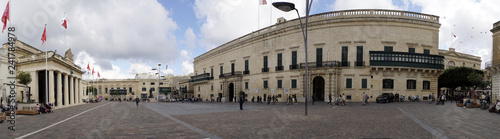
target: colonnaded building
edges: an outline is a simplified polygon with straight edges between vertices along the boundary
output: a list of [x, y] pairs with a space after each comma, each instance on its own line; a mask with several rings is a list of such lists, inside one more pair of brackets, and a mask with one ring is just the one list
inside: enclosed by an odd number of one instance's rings
[[[27, 84], [27, 87], [18, 83], [17, 86], [17, 102], [28, 102], [28, 97], [34, 102], [47, 102], [52, 103], [57, 107], [63, 107], [78, 104], [88, 97], [84, 94], [86, 85], [85, 81], [82, 80], [82, 72], [80, 67], [73, 63], [73, 55], [70, 48], [66, 51], [64, 57], [52, 51], [44, 52], [30, 45], [18, 40], [15, 41], [16, 71], [18, 73], [22, 71], [30, 73], [32, 79], [31, 83]], [[6, 63], [0, 61], [0, 72], [1, 70], [0, 77], [5, 77], [7, 72]], [[8, 45], [4, 43], [1, 52], [0, 57], [4, 58], [7, 52]], [[48, 81], [48, 96], [46, 93], [46, 78], [45, 74], [46, 68], [46, 59], [47, 57]], [[0, 91], [2, 94], [6, 93], [6, 85], [2, 83], [2, 87]]]
[[486, 68], [488, 72], [492, 74], [492, 88], [493, 100], [498, 99], [500, 98], [500, 21], [497, 22], [493, 24], [493, 29], [489, 30], [493, 33], [493, 40], [492, 53], [493, 51], [492, 57], [492, 61], [486, 63]]
[[[309, 81], [308, 100], [328, 101], [328, 95], [337, 96], [344, 93], [349, 101], [361, 101], [361, 96], [363, 92], [373, 97], [372, 102], [380, 93], [398, 93], [406, 96], [413, 95], [422, 96], [438, 92], [438, 78], [445, 70], [445, 61], [449, 63], [448, 67], [465, 63], [472, 66], [480, 67], [481, 60], [476, 57], [466, 60], [460, 59], [462, 54], [453, 50], [439, 50], [439, 31], [440, 25], [438, 16], [405, 11], [387, 10], [348, 10], [330, 12], [313, 15], [309, 16], [308, 47], [308, 61], [309, 72], [305, 73], [305, 50], [301, 27], [298, 19], [286, 21], [282, 18], [278, 19], [278, 23], [245, 35], [211, 50], [199, 56], [194, 59], [194, 71], [196, 75], [191, 77], [190, 83], [193, 87], [194, 95], [202, 98], [219, 97], [231, 101], [243, 91], [248, 99], [259, 96], [265, 100], [267, 96], [272, 95], [280, 97], [280, 101], [284, 101], [287, 95], [296, 95], [299, 102], [305, 102], [305, 81]], [[445, 60], [445, 55], [454, 56], [459, 59]], [[307, 73], [309, 78], [305, 79]]]

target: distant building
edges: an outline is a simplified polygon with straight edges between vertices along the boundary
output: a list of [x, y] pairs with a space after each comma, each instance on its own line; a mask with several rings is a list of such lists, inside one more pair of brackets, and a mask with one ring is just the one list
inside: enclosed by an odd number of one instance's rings
[[449, 50], [439, 50], [439, 55], [443, 56], [445, 57], [444, 61], [445, 65], [445, 69], [447, 69], [455, 67], [467, 67], [476, 69], [481, 70], [481, 57], [458, 52], [453, 48], [449, 48]]

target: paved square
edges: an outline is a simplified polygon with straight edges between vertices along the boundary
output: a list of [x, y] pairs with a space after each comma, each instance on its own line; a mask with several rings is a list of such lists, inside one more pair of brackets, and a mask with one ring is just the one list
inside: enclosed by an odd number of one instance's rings
[[497, 129], [499, 124], [498, 119], [500, 115], [477, 109], [465, 109], [448, 102], [445, 106], [418, 102], [411, 102], [382, 104], [372, 103], [364, 107], [359, 103], [350, 103], [346, 106], [339, 107], [322, 103], [317, 103], [308, 107], [308, 117], [304, 116], [304, 106], [302, 102], [298, 105], [288, 106], [283, 103], [275, 105], [245, 103], [245, 110], [241, 111], [238, 103], [141, 103], [141, 107], [137, 107], [131, 102], [104, 102], [95, 104], [85, 104], [57, 110], [53, 113], [31, 116], [18, 116], [15, 132], [7, 129], [8, 124], [0, 124], [0, 134], [2, 138], [16, 138], [20, 137], [31, 138], [493, 138], [500, 133]]

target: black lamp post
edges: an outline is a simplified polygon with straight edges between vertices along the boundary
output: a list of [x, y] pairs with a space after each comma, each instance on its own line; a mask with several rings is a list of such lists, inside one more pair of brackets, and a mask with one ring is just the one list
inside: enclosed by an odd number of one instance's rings
[[309, 82], [308, 73], [308, 61], [307, 42], [307, 35], [308, 25], [307, 27], [308, 22], [308, 18], [310, 10], [313, 0], [309, 1], [310, 0], [306, 0], [306, 15], [305, 30], [301, 19], [298, 11], [295, 7], [295, 4], [288, 2], [274, 2], [272, 5], [276, 8], [282, 11], [287, 12], [292, 11], [290, 10], [295, 10], [297, 13], [301, 26], [304, 39], [305, 49], [305, 94], [305, 116], [307, 116], [307, 112], [308, 96], [308, 86]]

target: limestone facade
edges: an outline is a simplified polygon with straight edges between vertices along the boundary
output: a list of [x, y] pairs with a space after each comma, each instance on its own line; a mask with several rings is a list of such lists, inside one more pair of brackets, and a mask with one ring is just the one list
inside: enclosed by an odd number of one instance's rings
[[[100, 96], [104, 99], [108, 100], [112, 98], [119, 99], [117, 98], [126, 99], [132, 99], [139, 98], [144, 100], [148, 98], [155, 98], [150, 100], [155, 100], [157, 96], [158, 92], [158, 83], [160, 88], [171, 88], [171, 80], [168, 78], [161, 78], [160, 82], [158, 82], [158, 77], [154, 78], [142, 78], [146, 76], [136, 76], [136, 79], [104, 79], [89, 81], [89, 86], [97, 89], [97, 94], [94, 95], [93, 98]], [[88, 94], [93, 95], [92, 92]], [[143, 75], [145, 74], [140, 74]]]
[[6, 102], [8, 96], [7, 93], [7, 87], [9, 86], [5, 85], [9, 82], [7, 82], [8, 72], [8, 65], [9, 65], [5, 49], [1, 48], [0, 51], [0, 102], [1, 100], [0, 105], [6, 106], [7, 103]]
[[305, 50], [301, 27], [298, 19], [286, 21], [253, 32], [226, 43], [193, 59], [195, 76], [191, 77], [190, 83], [193, 87], [194, 95], [199, 96], [204, 100], [212, 96], [217, 97], [225, 97], [227, 101], [231, 101], [243, 91], [249, 100], [253, 97], [281, 96], [280, 101], [284, 102], [287, 95], [296, 95], [299, 102], [305, 102], [305, 81], [309, 82], [308, 98], [310, 102], [313, 96], [316, 101], [327, 101], [330, 93], [334, 98], [340, 94], [346, 94], [349, 102], [361, 101], [361, 96], [364, 92], [373, 97], [370, 101], [382, 93], [399, 93], [406, 96], [417, 95], [422, 96], [437, 92], [437, 81], [439, 76], [444, 70], [444, 57], [439, 55], [438, 43], [439, 37], [439, 17], [432, 15], [404, 11], [384, 10], [347, 10], [311, 15], [309, 19], [308, 44], [307, 52], [308, 56], [309, 79], [305, 80]]
[[493, 54], [492, 61], [486, 63], [486, 68], [491, 75], [492, 85], [492, 100], [496, 100], [500, 98], [500, 21], [497, 22], [493, 24], [493, 29], [489, 30], [493, 33], [493, 44], [492, 49]]
[[[57, 107], [63, 107], [82, 103], [85, 86], [82, 82], [82, 72], [80, 67], [73, 63], [73, 55], [70, 48], [66, 53], [64, 57], [52, 51], [44, 52], [32, 46], [21, 41], [15, 41], [16, 68], [16, 72], [22, 71], [29, 72], [31, 75], [32, 81], [25, 87], [18, 87], [17, 96], [17, 100], [21, 102], [28, 102], [28, 95], [31, 95], [30, 99], [38, 103], [45, 102], [52, 103]], [[48, 93], [46, 87], [46, 73], [48, 78]], [[4, 50], [8, 47], [6, 43], [3, 46]], [[46, 57], [47, 59], [47, 74], [46, 71]]]
[[458, 52], [453, 48], [449, 48], [449, 50], [439, 50], [439, 55], [441, 55], [445, 57], [445, 69], [447, 69], [455, 67], [468, 67], [476, 69], [481, 70], [481, 57]]

